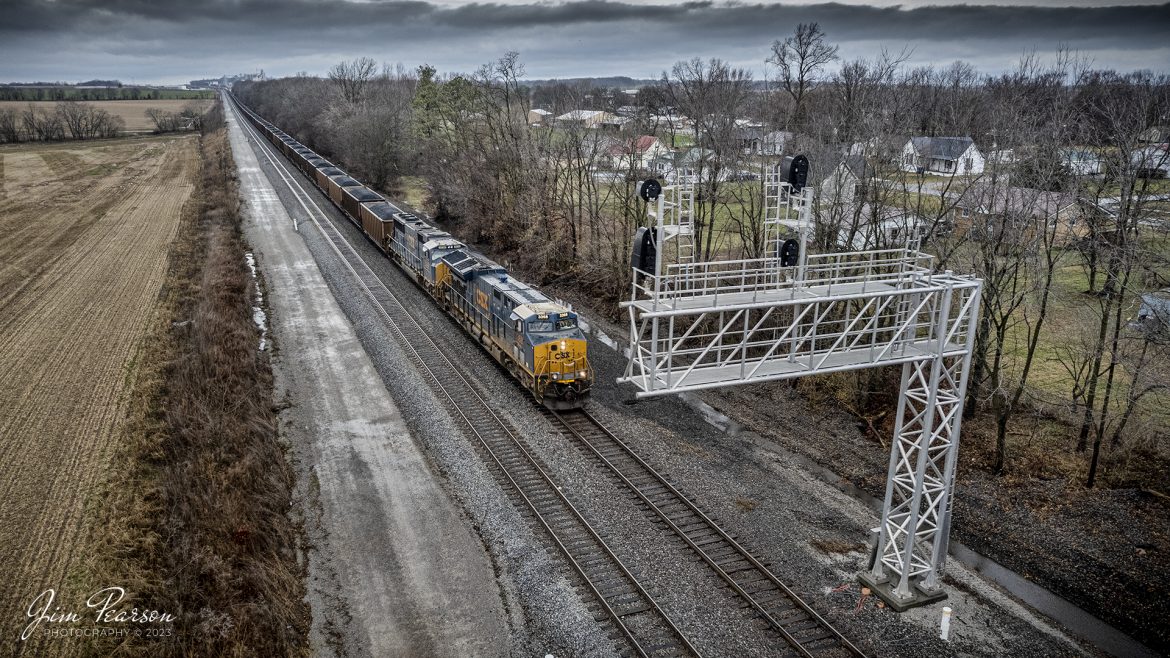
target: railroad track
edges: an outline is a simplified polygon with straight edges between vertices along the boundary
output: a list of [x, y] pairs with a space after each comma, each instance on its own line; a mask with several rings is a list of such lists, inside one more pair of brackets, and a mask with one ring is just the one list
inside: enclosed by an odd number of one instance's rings
[[605, 465], [663, 523], [688, 545], [730, 589], [740, 597], [781, 637], [802, 656], [865, 656], [859, 650], [777, 578], [760, 560], [735, 540], [671, 482], [652, 467], [627, 444], [613, 434], [586, 410], [571, 412], [546, 412], [564, 432]]
[[404, 350], [437, 392], [447, 400], [456, 420], [461, 422], [478, 441], [497, 479], [546, 532], [596, 600], [598, 622], [608, 618], [626, 641], [628, 652], [641, 656], [700, 656], [695, 648], [574, 505], [510, 425], [497, 414], [445, 352], [430, 337], [366, 263], [283, 160], [237, 112], [235, 118], [268, 160], [311, 220], [397, 336]]

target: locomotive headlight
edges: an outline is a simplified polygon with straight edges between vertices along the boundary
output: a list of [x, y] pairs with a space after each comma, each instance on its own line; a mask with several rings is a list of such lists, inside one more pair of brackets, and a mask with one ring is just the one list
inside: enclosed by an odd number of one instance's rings
[[579, 372], [578, 375], [581, 378], [586, 378], [587, 374], [587, 372], [583, 370]]
[[567, 342], [563, 339], [560, 344], [560, 349], [563, 351], [567, 349]]

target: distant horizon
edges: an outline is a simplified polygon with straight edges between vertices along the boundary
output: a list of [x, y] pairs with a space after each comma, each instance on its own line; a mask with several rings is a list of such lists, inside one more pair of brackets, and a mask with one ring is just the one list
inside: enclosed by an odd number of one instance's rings
[[[78, 86], [85, 82], [100, 80], [116, 82], [125, 87], [168, 87], [187, 86], [191, 81], [212, 80], [250, 74], [237, 72], [211, 76], [177, 77], [164, 81], [124, 80], [113, 78], [89, 77], [74, 81], [64, 80], [34, 80], [20, 79], [0, 80], [0, 86], [25, 86], [29, 87]], [[633, 84], [646, 85], [661, 82], [661, 73], [653, 77], [637, 77], [627, 74], [613, 73], [611, 74], [587, 75], [543, 76], [539, 77], [525, 76], [518, 79], [523, 83], [557, 82], [564, 81], [592, 81], [616, 78], [626, 78]], [[328, 77], [328, 70], [317, 73], [301, 71], [277, 75], [268, 73], [265, 69], [265, 79], [274, 79], [307, 75], [311, 77], [324, 79]], [[1099, 70], [1113, 70], [1123, 75], [1148, 71], [1154, 73], [1170, 73], [1170, 66], [1164, 69], [1158, 69], [1149, 67], [1129, 69], [1111, 69], [1107, 67], [1093, 66]], [[1010, 69], [987, 71], [976, 66], [974, 70], [981, 75], [992, 76], [1008, 72]], [[823, 74], [827, 77], [839, 71], [840, 66], [828, 66]], [[752, 76], [753, 81], [760, 82], [775, 81], [774, 71], [771, 77], [766, 78]], [[963, 60], [950, 60], [943, 64], [938, 64], [934, 68], [942, 68]], [[468, 74], [472, 71], [450, 71], [439, 69], [439, 73]], [[379, 62], [379, 65], [395, 66], [399, 62]], [[410, 71], [416, 71], [418, 67], [406, 67]], [[93, 85], [100, 88], [104, 85]]]

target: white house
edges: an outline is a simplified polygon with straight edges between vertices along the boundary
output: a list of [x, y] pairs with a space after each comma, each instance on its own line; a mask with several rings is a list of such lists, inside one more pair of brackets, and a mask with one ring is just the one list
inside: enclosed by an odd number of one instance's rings
[[544, 109], [535, 108], [530, 110], [528, 113], [527, 120], [529, 124], [534, 126], [539, 125], [544, 125], [548, 122], [552, 115], [552, 112]]
[[1163, 334], [1170, 331], [1170, 287], [1158, 291], [1142, 294], [1140, 308], [1137, 316], [1130, 324], [1130, 328], [1147, 330], [1152, 333]]
[[1138, 137], [1139, 141], [1146, 143], [1164, 143], [1170, 141], [1170, 126], [1154, 126], [1142, 132]]
[[783, 153], [786, 146], [793, 137], [793, 133], [786, 131], [773, 131], [764, 135], [761, 150], [761, 154], [766, 155], [779, 155]]
[[985, 159], [970, 137], [911, 137], [903, 147], [901, 164], [904, 171], [948, 175], [980, 175], [985, 169]]
[[852, 203], [856, 201], [867, 201], [867, 197], [871, 194], [867, 188], [874, 174], [866, 158], [860, 155], [847, 155], [839, 164], [824, 180], [821, 185], [821, 200], [827, 203]]
[[1139, 174], [1152, 178], [1161, 178], [1170, 177], [1170, 144], [1163, 143], [1161, 144], [1154, 144], [1134, 150], [1131, 154], [1131, 161], [1139, 170]]
[[1060, 155], [1062, 163], [1071, 174], [1078, 176], [1093, 175], [1104, 173], [1104, 161], [1100, 154], [1092, 150], [1071, 148], [1061, 150]]
[[880, 207], [876, 214], [869, 204], [862, 204], [859, 215], [862, 220], [857, 227], [844, 222], [838, 232], [838, 247], [855, 251], [898, 248], [906, 245], [909, 241], [919, 239], [925, 234], [928, 224], [923, 218], [903, 209], [886, 206]]
[[578, 126], [588, 128], [594, 128], [603, 122], [614, 118], [609, 113], [598, 110], [574, 110], [558, 116], [555, 118], [556, 124], [568, 127], [573, 126]]
[[637, 138], [613, 142], [602, 155], [601, 164], [614, 169], [627, 169], [633, 164], [636, 168], [654, 171], [656, 173], [662, 173], [655, 168], [655, 163], [661, 159], [669, 160], [673, 155], [672, 151], [654, 136], [644, 135]]

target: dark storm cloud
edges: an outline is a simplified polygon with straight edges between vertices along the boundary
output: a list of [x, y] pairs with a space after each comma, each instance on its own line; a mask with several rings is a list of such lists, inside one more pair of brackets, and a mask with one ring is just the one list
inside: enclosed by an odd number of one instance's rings
[[519, 50], [534, 75], [567, 75], [622, 72], [649, 76], [676, 58], [717, 56], [758, 69], [772, 40], [790, 32], [798, 22], [818, 21], [846, 57], [870, 54], [879, 47], [913, 47], [919, 64], [963, 58], [994, 68], [1027, 49], [1049, 52], [1063, 44], [1087, 52], [1099, 65], [1164, 70], [1170, 65], [1166, 36], [1170, 31], [1170, 4], [1108, 7], [931, 6], [908, 8], [836, 4], [795, 5], [695, 2], [659, 6], [597, 0], [558, 3], [444, 5], [418, 1], [369, 2], [289, 0], [161, 0], [19, 0], [4, 3], [0, 15], [0, 78], [46, 77], [53, 70], [62, 70], [55, 78], [119, 75], [118, 70], [89, 71], [94, 67], [120, 68], [142, 78], [155, 70], [157, 78], [265, 67], [276, 74], [305, 69], [318, 73], [331, 61], [359, 54], [412, 64], [428, 61], [446, 67], [468, 69], [509, 49]]

